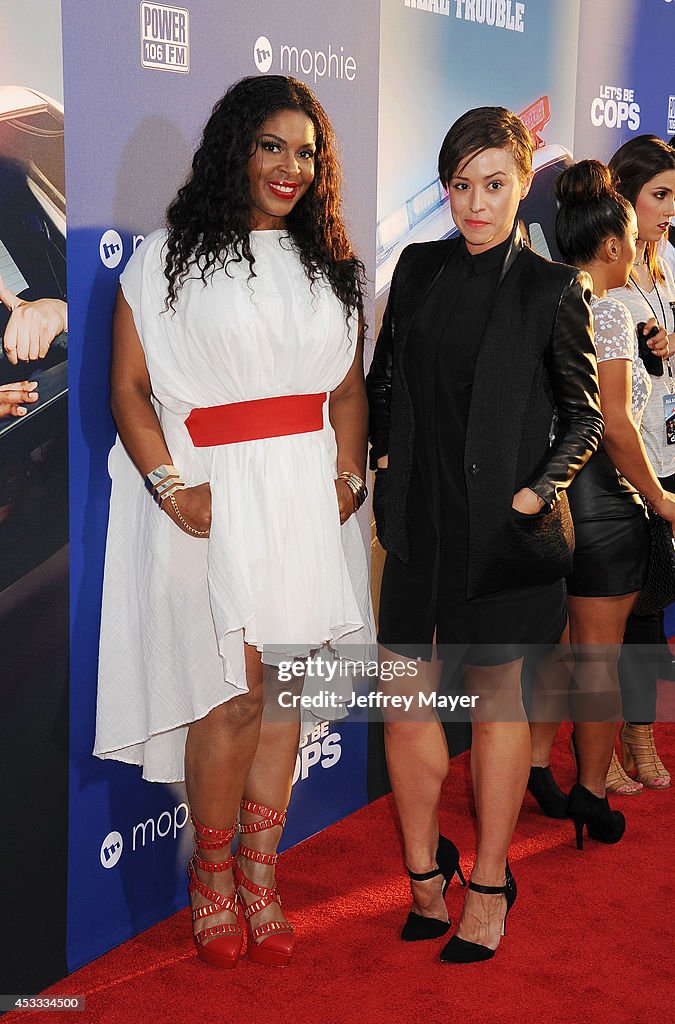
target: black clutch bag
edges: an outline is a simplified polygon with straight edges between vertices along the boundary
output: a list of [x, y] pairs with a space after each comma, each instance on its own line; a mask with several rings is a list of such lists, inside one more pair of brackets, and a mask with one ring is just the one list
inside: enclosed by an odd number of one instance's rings
[[633, 614], [644, 617], [654, 615], [675, 601], [675, 543], [671, 525], [650, 508], [648, 513], [650, 526], [651, 542], [647, 579], [633, 610]]

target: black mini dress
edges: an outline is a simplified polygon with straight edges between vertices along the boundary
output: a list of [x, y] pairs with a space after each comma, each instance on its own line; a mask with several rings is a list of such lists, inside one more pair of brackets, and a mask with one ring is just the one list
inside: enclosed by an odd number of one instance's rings
[[[471, 664], [504, 664], [524, 656], [532, 645], [547, 646], [558, 641], [566, 623], [564, 581], [502, 591], [471, 600], [466, 600], [469, 525], [464, 463], [467, 424], [476, 362], [497, 289], [509, 240], [473, 257], [462, 240], [417, 313], [407, 338], [404, 362], [415, 422], [414, 456], [408, 496], [409, 559], [406, 563], [388, 551], [382, 575], [378, 639], [388, 650], [430, 661], [435, 635], [439, 658]], [[485, 423], [485, 430], [495, 430], [498, 445], [499, 417], [508, 415], [508, 410], [496, 410], [494, 421]]]
[[[620, 474], [601, 445], [577, 475], [567, 491], [575, 530], [575, 546], [573, 570], [567, 581], [568, 594], [581, 597], [606, 597], [623, 595], [641, 590], [646, 580], [650, 546], [650, 532], [645, 508], [637, 491]], [[638, 427], [651, 390], [651, 381], [639, 355], [633, 321], [627, 308], [617, 299], [594, 297], [591, 304], [594, 318], [594, 333], [598, 362], [619, 358], [631, 361], [632, 413]]]

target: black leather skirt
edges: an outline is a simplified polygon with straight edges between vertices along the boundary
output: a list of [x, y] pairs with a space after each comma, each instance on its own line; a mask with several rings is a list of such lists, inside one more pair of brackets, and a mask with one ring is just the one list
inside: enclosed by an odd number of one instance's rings
[[567, 579], [568, 595], [584, 597], [606, 597], [623, 595], [641, 590], [646, 580], [649, 555], [650, 533], [645, 509], [638, 493], [618, 472], [602, 446], [591, 458], [574, 480], [568, 491], [575, 533], [575, 548], [572, 574]]

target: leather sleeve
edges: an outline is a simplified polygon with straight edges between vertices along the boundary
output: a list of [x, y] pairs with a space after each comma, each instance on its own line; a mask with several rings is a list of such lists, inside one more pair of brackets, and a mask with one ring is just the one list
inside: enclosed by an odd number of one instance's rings
[[528, 484], [549, 507], [553, 506], [562, 492], [571, 482], [599, 445], [604, 429], [601, 411], [591, 308], [592, 281], [586, 273], [580, 272], [565, 287], [561, 295], [549, 347], [547, 361], [558, 421], [556, 439], [551, 449], [549, 457], [536, 478]]
[[369, 406], [369, 438], [371, 446], [369, 466], [373, 470], [377, 468], [377, 459], [389, 453], [389, 432], [391, 401], [393, 354], [393, 343], [395, 324], [395, 301], [397, 270], [395, 270], [391, 282], [389, 295], [370, 368], [366, 378], [366, 384]]

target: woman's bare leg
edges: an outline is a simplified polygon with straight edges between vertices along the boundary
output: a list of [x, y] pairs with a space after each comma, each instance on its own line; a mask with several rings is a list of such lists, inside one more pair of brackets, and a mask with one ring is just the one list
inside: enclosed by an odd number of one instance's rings
[[[263, 681], [262, 666], [259, 653], [249, 645], [245, 645], [246, 674], [249, 691], [215, 708], [203, 718], [191, 724], [188, 731], [185, 756], [186, 784], [189, 805], [196, 819], [209, 828], [227, 829], [237, 821], [240, 802], [258, 745], [263, 704]], [[206, 872], [197, 869], [198, 878], [210, 888], [224, 895], [232, 894], [234, 885], [231, 872]], [[223, 912], [195, 922], [195, 932], [223, 923], [234, 923], [234, 914]], [[230, 850], [200, 850], [202, 860], [216, 862], [225, 860]], [[198, 908], [210, 902], [196, 891], [193, 895], [193, 905]]]
[[535, 675], [530, 707], [531, 763], [533, 767], [548, 767], [550, 763], [550, 752], [561, 722], [569, 717], [569, 692], [573, 662], [569, 646], [569, 627], [567, 626], [559, 643], [545, 657], [537, 668]]
[[548, 767], [550, 763], [550, 752], [561, 722], [542, 722], [532, 720], [530, 724], [531, 742], [532, 749], [531, 762], [532, 767]]
[[[302, 690], [302, 679], [294, 679], [292, 683], [279, 686], [274, 669], [265, 669], [265, 704], [257, 749], [245, 785], [243, 795], [244, 799], [279, 812], [285, 811], [290, 798], [293, 774], [299, 745], [300, 729], [300, 716], [296, 709], [285, 709], [279, 705], [278, 694], [281, 689], [295, 693]], [[264, 854], [275, 854], [282, 834], [282, 827], [275, 826], [263, 831], [242, 835], [241, 844]], [[273, 888], [275, 880], [275, 866], [261, 863], [242, 856], [239, 860], [239, 867], [248, 878], [257, 885]], [[254, 916], [253, 923], [255, 927], [272, 920], [284, 922], [286, 920], [279, 904], [274, 902]], [[240, 817], [242, 824], [260, 821], [261, 815], [242, 810]], [[258, 896], [243, 888], [239, 891], [242, 898], [249, 904], [257, 900]]]
[[[479, 831], [476, 861], [471, 876], [473, 881], [481, 885], [499, 886], [505, 883], [505, 865], [509, 846], [522, 803], [530, 767], [530, 734], [521, 694], [522, 659], [507, 664], [492, 666], [465, 666], [465, 686], [467, 694], [478, 697], [472, 716], [471, 768]], [[463, 939], [496, 949], [499, 943], [506, 902], [503, 895], [484, 895], [468, 890], [457, 934]]]
[[[408, 713], [387, 708], [383, 709], [386, 758], [390, 780], [403, 834], [405, 864], [414, 873], [424, 873], [436, 869], [436, 854], [439, 838], [438, 819], [441, 789], [449, 767], [448, 749], [441, 723], [430, 707], [420, 713], [418, 695], [436, 693], [443, 665], [436, 660], [430, 663], [416, 662], [417, 673], [380, 686], [383, 691], [414, 696], [413, 709]], [[421, 916], [447, 919], [447, 910], [442, 895], [443, 878], [439, 876], [426, 882], [411, 882], [413, 897], [412, 910]], [[400, 656], [380, 646], [379, 651], [380, 661], [405, 661]]]
[[637, 593], [613, 597], [599, 598], [568, 597], [570, 624], [570, 636], [575, 658], [574, 678], [570, 701], [574, 727], [574, 738], [578, 767], [578, 782], [598, 797], [605, 797], [606, 780], [621, 714], [621, 698], [618, 675], [618, 660], [628, 617], [637, 598]]

